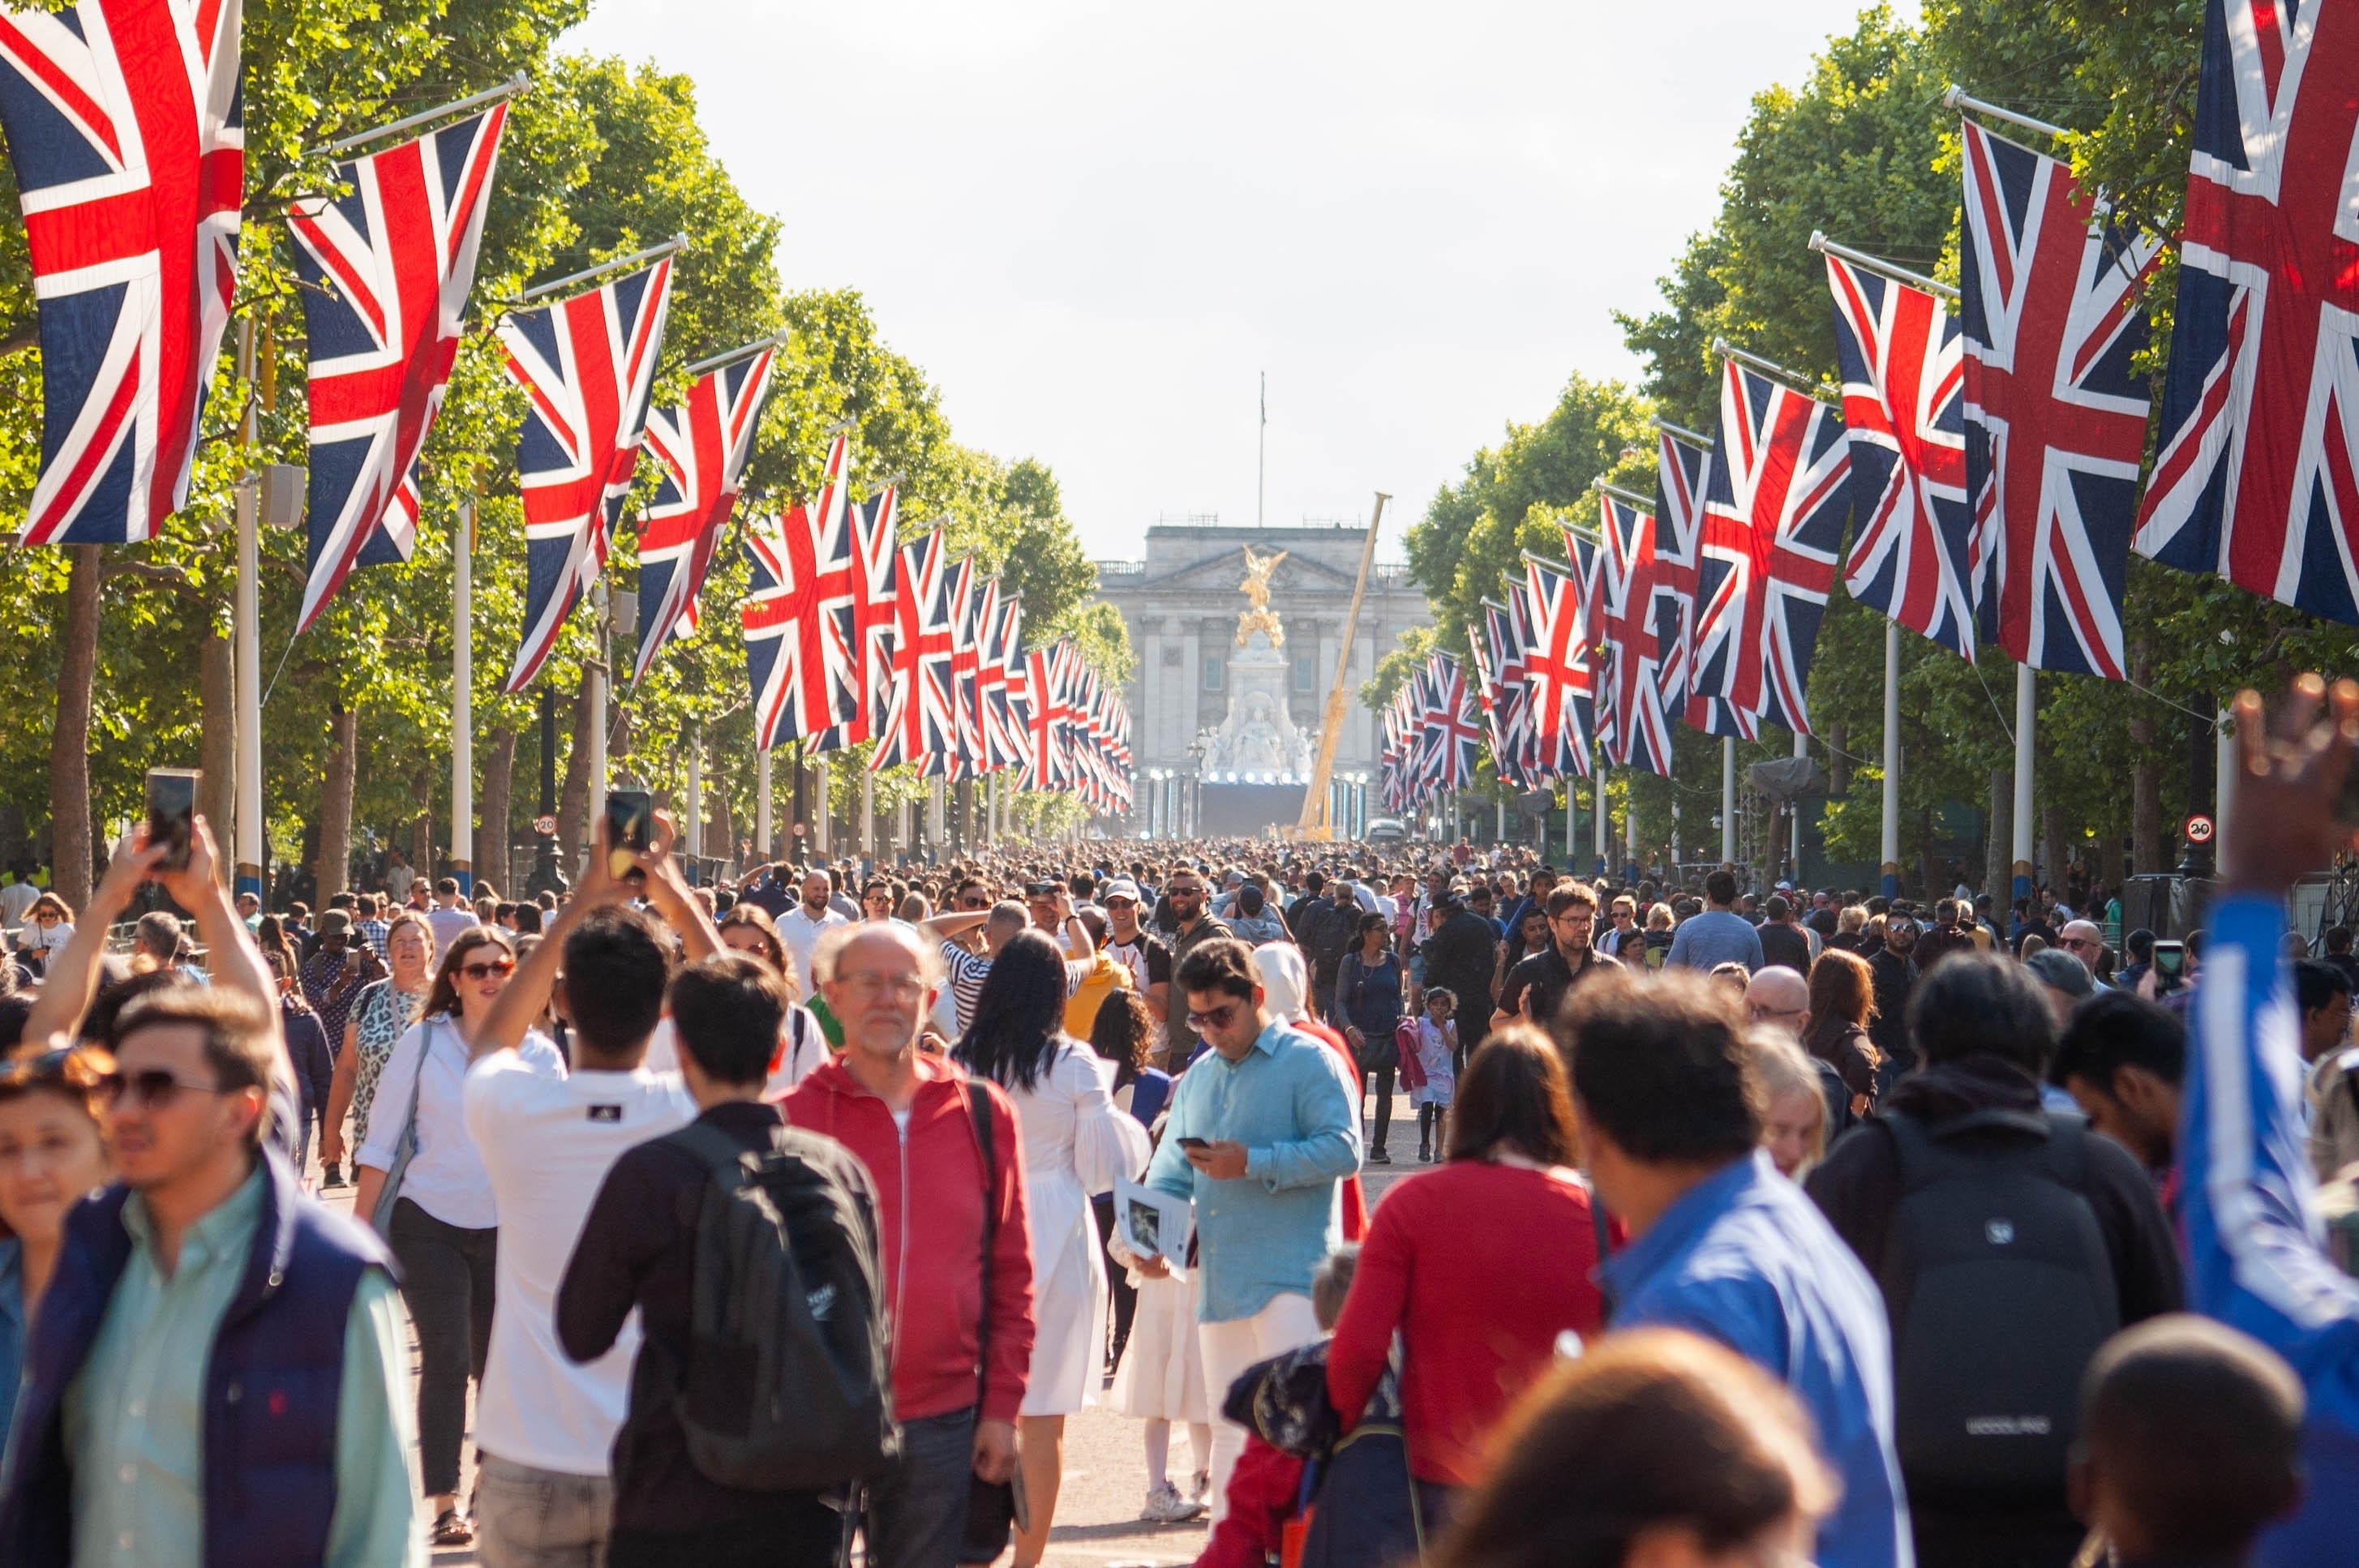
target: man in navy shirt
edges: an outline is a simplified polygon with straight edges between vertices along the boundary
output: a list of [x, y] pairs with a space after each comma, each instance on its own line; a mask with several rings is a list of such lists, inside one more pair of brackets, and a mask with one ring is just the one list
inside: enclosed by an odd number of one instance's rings
[[1842, 1475], [1842, 1503], [1821, 1525], [1814, 1562], [1825, 1568], [1913, 1568], [1914, 1552], [1895, 1444], [1893, 1366], [1883, 1300], [1859, 1260], [1801, 1190], [1778, 1174], [1759, 1145], [1762, 1130], [1743, 1039], [1745, 1024], [1735, 992], [1698, 976], [1671, 974], [1643, 979], [1611, 973], [1573, 991], [1558, 1028], [1569, 1056], [1588, 1167], [1599, 1197], [1626, 1228], [1630, 1242], [1602, 1269], [1615, 1329], [1647, 1324], [1681, 1328], [1716, 1338], [1784, 1379], [1812, 1414], [1825, 1457]]

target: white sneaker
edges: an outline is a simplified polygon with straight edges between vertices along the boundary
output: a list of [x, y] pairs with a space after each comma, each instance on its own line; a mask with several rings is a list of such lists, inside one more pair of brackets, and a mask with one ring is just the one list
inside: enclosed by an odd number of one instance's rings
[[1149, 1489], [1139, 1517], [1146, 1521], [1159, 1523], [1179, 1523], [1191, 1520], [1205, 1511], [1205, 1504], [1184, 1498], [1174, 1485], [1168, 1480]]

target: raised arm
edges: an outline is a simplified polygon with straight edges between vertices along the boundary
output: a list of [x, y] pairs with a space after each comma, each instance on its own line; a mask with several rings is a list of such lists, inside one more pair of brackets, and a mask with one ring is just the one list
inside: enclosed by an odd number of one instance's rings
[[77, 917], [71, 938], [50, 957], [37, 1000], [24, 1027], [23, 1040], [44, 1045], [54, 1036], [74, 1037], [93, 999], [112, 924], [128, 906], [137, 888], [168, 852], [168, 846], [148, 844], [147, 826], [142, 822], [117, 847], [101, 883]]
[[277, 997], [275, 980], [257, 946], [235, 909], [229, 891], [218, 874], [219, 852], [205, 818], [193, 818], [188, 865], [179, 871], [157, 871], [151, 874], [171, 898], [193, 915], [198, 935], [207, 949], [207, 972], [212, 984], [232, 986], [256, 998], [276, 1018]]
[[515, 1050], [548, 1004], [562, 966], [565, 939], [592, 910], [623, 902], [630, 887], [612, 875], [605, 817], [598, 816], [594, 847], [572, 893], [495, 1000], [470, 1044], [470, 1062], [480, 1061], [497, 1052]]
[[675, 822], [668, 813], [655, 812], [656, 831], [649, 849], [636, 858], [645, 876], [645, 892], [649, 903], [681, 939], [684, 961], [692, 963], [723, 950], [716, 927], [681, 873], [671, 853], [678, 838]]

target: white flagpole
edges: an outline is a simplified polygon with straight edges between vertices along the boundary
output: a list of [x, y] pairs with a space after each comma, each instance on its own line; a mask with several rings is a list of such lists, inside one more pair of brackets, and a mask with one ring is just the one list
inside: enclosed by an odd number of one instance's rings
[[1734, 736], [1723, 736], [1722, 835], [1722, 864], [1733, 868], [1736, 860], [1737, 835]]
[[596, 646], [594, 662], [589, 667], [590, 701], [589, 832], [588, 842], [594, 846], [597, 834], [596, 824], [603, 817], [608, 788], [608, 759], [607, 729], [609, 639], [608, 635], [609, 593], [603, 578], [593, 586], [592, 598]]
[[[1801, 871], [1802, 839], [1801, 806], [1799, 795], [1789, 806], [1790, 852], [1791, 873], [1799, 892], [1802, 882]], [[1793, 755], [1799, 759], [1808, 756], [1808, 736], [1798, 730], [1793, 736]]]
[[701, 858], [702, 796], [701, 786], [701, 758], [702, 740], [701, 724], [690, 723], [686, 738], [685, 820], [679, 825], [679, 847], [690, 871], [691, 881], [700, 881], [701, 874], [695, 865]]
[[[1637, 825], [1635, 810], [1635, 786], [1629, 795], [1625, 795], [1624, 820], [1625, 829], [1625, 873], [1626, 878], [1637, 863], [1639, 847]], [[1629, 782], [1634, 787], [1636, 776], [1634, 773]]]
[[1602, 746], [1594, 749], [1593, 782], [1595, 792], [1593, 820], [1593, 837], [1596, 873], [1601, 876], [1604, 873], [1610, 841], [1610, 827], [1606, 791], [1605, 761]]
[[463, 894], [473, 893], [472, 851], [473, 817], [472, 738], [472, 554], [474, 503], [471, 497], [459, 502], [452, 537], [453, 649], [452, 656], [451, 844], [452, 874]]
[[874, 772], [864, 767], [860, 770], [861, 795], [860, 814], [860, 846], [863, 856], [872, 860], [875, 858], [874, 803]]
[[[236, 573], [233, 656], [234, 708], [234, 892], [265, 893], [258, 620], [258, 470], [255, 466], [254, 448], [257, 438], [255, 400], [249, 396], [242, 440], [245, 471], [235, 489]], [[240, 319], [238, 346], [241, 379], [251, 388], [255, 380], [253, 318]], [[332, 889], [321, 888], [319, 896], [323, 900]]]
[[1888, 622], [1886, 639], [1884, 711], [1884, 769], [1880, 846], [1882, 893], [1888, 899], [1897, 896], [1899, 890], [1899, 789], [1902, 761], [1899, 736], [1899, 708], [1897, 688], [1900, 628], [1897, 622]]
[[2216, 778], [2213, 814], [2215, 831], [2212, 847], [2215, 875], [2223, 879], [2229, 874], [2231, 842], [2227, 830], [2239, 771], [2235, 734], [2230, 712], [2223, 708], [2215, 725], [2215, 756]]
[[830, 797], [831, 768], [828, 755], [821, 754], [810, 758], [812, 773], [813, 800], [811, 810], [812, 840], [818, 853], [823, 857], [831, 853], [831, 806]]
[[2017, 673], [2015, 773], [2013, 780], [2012, 867], [2012, 897], [2029, 895], [2034, 879], [2034, 810], [2037, 708], [2036, 672], [2028, 665], [2018, 665]]
[[772, 753], [769, 749], [760, 746], [757, 739], [756, 828], [756, 854], [757, 861], [766, 862], [774, 857]]
[[1578, 778], [1569, 774], [1565, 780], [1567, 799], [1564, 850], [1567, 874], [1573, 875], [1577, 869], [1577, 795]]

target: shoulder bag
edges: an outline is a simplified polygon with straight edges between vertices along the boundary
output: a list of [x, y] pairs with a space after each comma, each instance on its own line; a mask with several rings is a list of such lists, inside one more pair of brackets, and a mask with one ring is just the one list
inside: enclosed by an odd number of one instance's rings
[[435, 1023], [429, 1020], [421, 1024], [424, 1033], [402, 1131], [396, 1147], [394, 1161], [381, 1187], [376, 1206], [367, 1221], [380, 1236], [389, 1238], [393, 1213], [407, 1169], [417, 1151], [417, 1123], [420, 1087], [435, 1040]]

